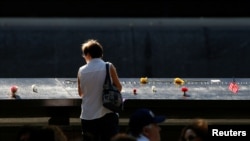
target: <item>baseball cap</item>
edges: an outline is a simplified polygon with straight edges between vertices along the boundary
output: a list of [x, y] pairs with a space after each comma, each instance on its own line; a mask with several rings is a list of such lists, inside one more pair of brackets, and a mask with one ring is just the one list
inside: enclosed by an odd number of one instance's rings
[[130, 117], [129, 122], [129, 127], [131, 131], [136, 130], [134, 131], [142, 130], [143, 127], [152, 123], [161, 123], [165, 121], [166, 117], [166, 116], [161, 115], [160, 117], [160, 115], [156, 116], [150, 109], [142, 108], [141, 109], [137, 109]]

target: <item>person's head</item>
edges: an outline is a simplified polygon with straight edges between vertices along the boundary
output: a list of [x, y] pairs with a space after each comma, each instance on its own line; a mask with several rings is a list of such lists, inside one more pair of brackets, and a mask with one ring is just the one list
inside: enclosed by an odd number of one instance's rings
[[194, 119], [194, 121], [189, 125], [185, 126], [182, 130], [180, 138], [180, 141], [206, 141], [208, 138], [208, 125], [206, 120], [204, 119]]
[[117, 134], [111, 138], [111, 141], [136, 141], [136, 138], [125, 133], [119, 133]]
[[21, 127], [17, 135], [17, 137], [16, 141], [32, 141], [31, 139], [34, 134], [38, 131], [38, 128], [34, 126], [26, 125], [25, 125]]
[[145, 136], [151, 141], [160, 141], [161, 137], [160, 136], [160, 131], [161, 129], [158, 124], [164, 122], [166, 118], [165, 116], [155, 116], [153, 112], [151, 110], [143, 108], [139, 109], [137, 109], [131, 116], [129, 120], [129, 131], [131, 135], [135, 137], [139, 137], [141, 134]]
[[92, 39], [90, 39], [88, 40], [82, 44], [82, 52], [84, 57], [89, 56], [87, 57], [96, 58], [101, 58], [103, 55], [103, 48], [101, 44], [96, 40]]
[[51, 140], [54, 139], [54, 141], [67, 141], [67, 137], [64, 133], [62, 129], [58, 126], [54, 125], [48, 125], [46, 126], [45, 126], [42, 128], [43, 134], [44, 132], [43, 136], [47, 135], [47, 139], [49, 139], [50, 137]]

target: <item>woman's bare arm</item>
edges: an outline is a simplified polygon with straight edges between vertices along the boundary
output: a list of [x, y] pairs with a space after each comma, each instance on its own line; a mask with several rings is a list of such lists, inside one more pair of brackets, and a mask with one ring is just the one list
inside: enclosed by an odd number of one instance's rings
[[113, 83], [117, 88], [120, 92], [122, 90], [122, 86], [119, 80], [119, 78], [115, 67], [113, 66], [115, 65], [111, 65], [110, 68], [110, 74], [113, 81]]
[[81, 98], [83, 95], [80, 85], [80, 81], [79, 77], [77, 77], [78, 81], [78, 93]]

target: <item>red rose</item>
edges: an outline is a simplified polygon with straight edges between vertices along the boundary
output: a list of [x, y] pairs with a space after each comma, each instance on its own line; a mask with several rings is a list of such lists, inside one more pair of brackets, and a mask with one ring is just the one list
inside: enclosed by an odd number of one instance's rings
[[11, 88], [11, 92], [14, 93], [16, 93], [18, 89], [19, 88], [15, 85], [14, 84]]
[[133, 94], [136, 94], [137, 92], [136, 88], [133, 89]]
[[182, 92], [187, 92], [188, 90], [188, 88], [186, 87], [182, 87], [181, 91], [182, 89]]

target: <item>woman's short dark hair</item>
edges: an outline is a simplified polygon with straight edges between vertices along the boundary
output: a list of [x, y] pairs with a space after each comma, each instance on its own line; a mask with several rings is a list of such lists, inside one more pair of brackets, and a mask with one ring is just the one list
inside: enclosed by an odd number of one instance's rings
[[89, 55], [93, 58], [98, 58], [102, 57], [103, 53], [103, 48], [101, 44], [96, 40], [92, 39], [87, 40], [85, 43], [82, 44], [82, 51], [84, 55], [87, 55], [89, 52]]

